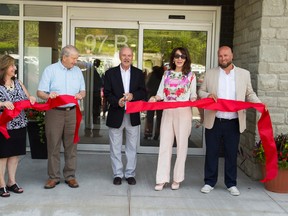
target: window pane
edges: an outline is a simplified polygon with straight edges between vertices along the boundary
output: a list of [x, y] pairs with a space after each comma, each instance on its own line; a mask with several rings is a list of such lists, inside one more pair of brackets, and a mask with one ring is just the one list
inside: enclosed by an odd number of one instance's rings
[[[19, 51], [18, 51], [19, 31], [19, 25], [18, 21], [12, 21], [0, 20], [0, 54], [10, 54], [14, 59], [15, 57], [16, 63], [15, 61], [18, 70]], [[16, 73], [17, 75], [17, 70]]]
[[168, 65], [171, 51], [177, 47], [186, 47], [189, 51], [191, 58], [192, 62], [191, 66], [193, 70], [197, 68], [195, 64], [204, 66], [205, 68], [206, 60], [207, 36], [207, 32], [203, 31], [190, 31], [160, 30], [149, 30], [144, 29], [144, 44], [143, 55], [144, 67], [150, 71], [151, 71], [152, 67], [156, 65], [160, 66], [161, 64]]
[[18, 41], [19, 39], [18, 35], [19, 35], [18, 31], [19, 25], [18, 21], [10, 21], [0, 20], [0, 30], [1, 28], [0, 35], [0, 53], [3, 54], [18, 54]]
[[[150, 74], [154, 69], [154, 72], [163, 73], [162, 67], [165, 69], [169, 68], [170, 55], [173, 49], [177, 47], [185, 47], [188, 49], [191, 56], [191, 70], [197, 75], [197, 85], [199, 86], [205, 70], [206, 60], [207, 38], [207, 31], [176, 30], [144, 29], [143, 47], [143, 67], [147, 74], [146, 84], [151, 83], [147, 88], [148, 98], [156, 94], [162, 77], [160, 75], [157, 83], [156, 78], [153, 83], [150, 79]], [[141, 131], [144, 131], [144, 138], [141, 137], [141, 146], [159, 146], [159, 136], [160, 130], [161, 112], [147, 111], [145, 118], [145, 124], [141, 124]], [[192, 134], [189, 138], [189, 147], [196, 148], [202, 148], [203, 140], [202, 142], [203, 133], [203, 129], [200, 124], [202, 117], [202, 109], [193, 108], [193, 123]]]
[[24, 82], [30, 94], [35, 95], [37, 90], [39, 81], [44, 70], [47, 66], [58, 61], [61, 48], [62, 44], [62, 23], [54, 22], [50, 22], [26, 21], [24, 24]]
[[79, 51], [81, 56], [79, 60], [83, 61], [87, 61], [91, 63], [96, 58], [100, 59], [102, 62], [98, 71], [102, 74], [108, 69], [117, 65], [120, 63], [119, 56], [119, 52], [120, 48], [126, 45], [132, 48], [134, 54], [133, 65], [137, 66], [137, 54], [138, 34], [138, 30], [128, 29], [116, 29], [86, 28], [76, 28], [75, 33], [75, 45]]
[[[104, 72], [110, 68], [119, 65], [120, 62], [119, 57], [119, 52], [120, 48], [126, 45], [132, 48], [134, 56], [133, 65], [137, 66], [137, 58], [138, 30], [133, 29], [97, 28], [89, 28], [77, 27], [75, 30], [75, 45], [80, 53], [78, 64], [82, 71], [86, 82], [86, 96], [84, 100], [84, 122], [81, 126], [80, 131], [80, 142], [88, 144], [109, 144], [108, 135], [108, 129], [105, 125], [105, 114], [107, 110], [107, 103], [103, 95], [103, 84], [102, 84]], [[100, 59], [100, 65], [95, 70], [93, 66], [94, 59]]]
[[0, 15], [15, 16], [19, 16], [19, 5], [17, 4], [0, 4]]

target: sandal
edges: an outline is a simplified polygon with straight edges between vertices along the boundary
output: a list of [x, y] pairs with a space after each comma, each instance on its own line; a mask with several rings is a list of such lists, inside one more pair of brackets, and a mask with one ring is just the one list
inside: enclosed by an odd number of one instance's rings
[[19, 186], [16, 182], [15, 184], [11, 186], [7, 186], [7, 190], [10, 191], [14, 192], [15, 193], [23, 193], [24, 189], [23, 191], [23, 188], [19, 187]]
[[167, 183], [158, 183], [160, 184], [156, 184], [155, 189], [154, 187], [155, 191], [162, 191], [166, 184]]
[[2, 187], [1, 189], [0, 187], [0, 196], [3, 197], [9, 197], [10, 195], [10, 194], [6, 189], [6, 187]]
[[171, 184], [171, 189], [174, 190], [178, 190], [180, 186], [180, 183], [173, 181], [172, 186]]

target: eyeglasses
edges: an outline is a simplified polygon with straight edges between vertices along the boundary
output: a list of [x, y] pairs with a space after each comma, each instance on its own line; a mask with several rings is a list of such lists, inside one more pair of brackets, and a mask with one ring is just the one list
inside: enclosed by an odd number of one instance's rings
[[175, 54], [174, 58], [177, 59], [181, 58], [182, 59], [186, 59], [188, 57], [186, 55], [182, 54], [183, 55], [177, 54]]

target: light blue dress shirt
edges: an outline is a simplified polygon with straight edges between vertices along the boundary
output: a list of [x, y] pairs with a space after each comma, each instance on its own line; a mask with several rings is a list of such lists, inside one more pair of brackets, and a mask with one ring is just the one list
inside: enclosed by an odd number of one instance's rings
[[[79, 67], [75, 66], [73, 68], [69, 69], [65, 68], [61, 61], [57, 61], [59, 62], [53, 64], [46, 67], [42, 75], [38, 88], [39, 91], [43, 91], [49, 94], [51, 92], [55, 92], [60, 95], [69, 95], [74, 96], [81, 91], [85, 91], [85, 83], [83, 75]], [[73, 104], [69, 104], [60, 107], [66, 107], [73, 106]]]

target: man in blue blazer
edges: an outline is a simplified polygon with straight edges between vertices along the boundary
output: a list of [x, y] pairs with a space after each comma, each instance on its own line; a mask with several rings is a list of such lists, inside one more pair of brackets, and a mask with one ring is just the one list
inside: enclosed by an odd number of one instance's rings
[[[119, 66], [110, 69], [105, 73], [104, 88], [104, 94], [109, 104], [108, 113], [106, 124], [109, 128], [110, 154], [112, 164], [112, 168], [114, 176], [113, 184], [117, 185], [121, 185], [123, 176], [127, 181], [131, 185], [136, 185], [135, 174], [137, 156], [137, 143], [140, 137], [140, 113], [125, 114], [126, 101], [146, 100], [146, 91], [143, 71], [132, 66], [133, 52], [131, 48], [127, 47], [123, 47], [120, 51], [119, 56], [121, 62]], [[125, 127], [125, 151], [127, 162], [124, 173], [121, 150], [123, 139], [123, 130]]]

